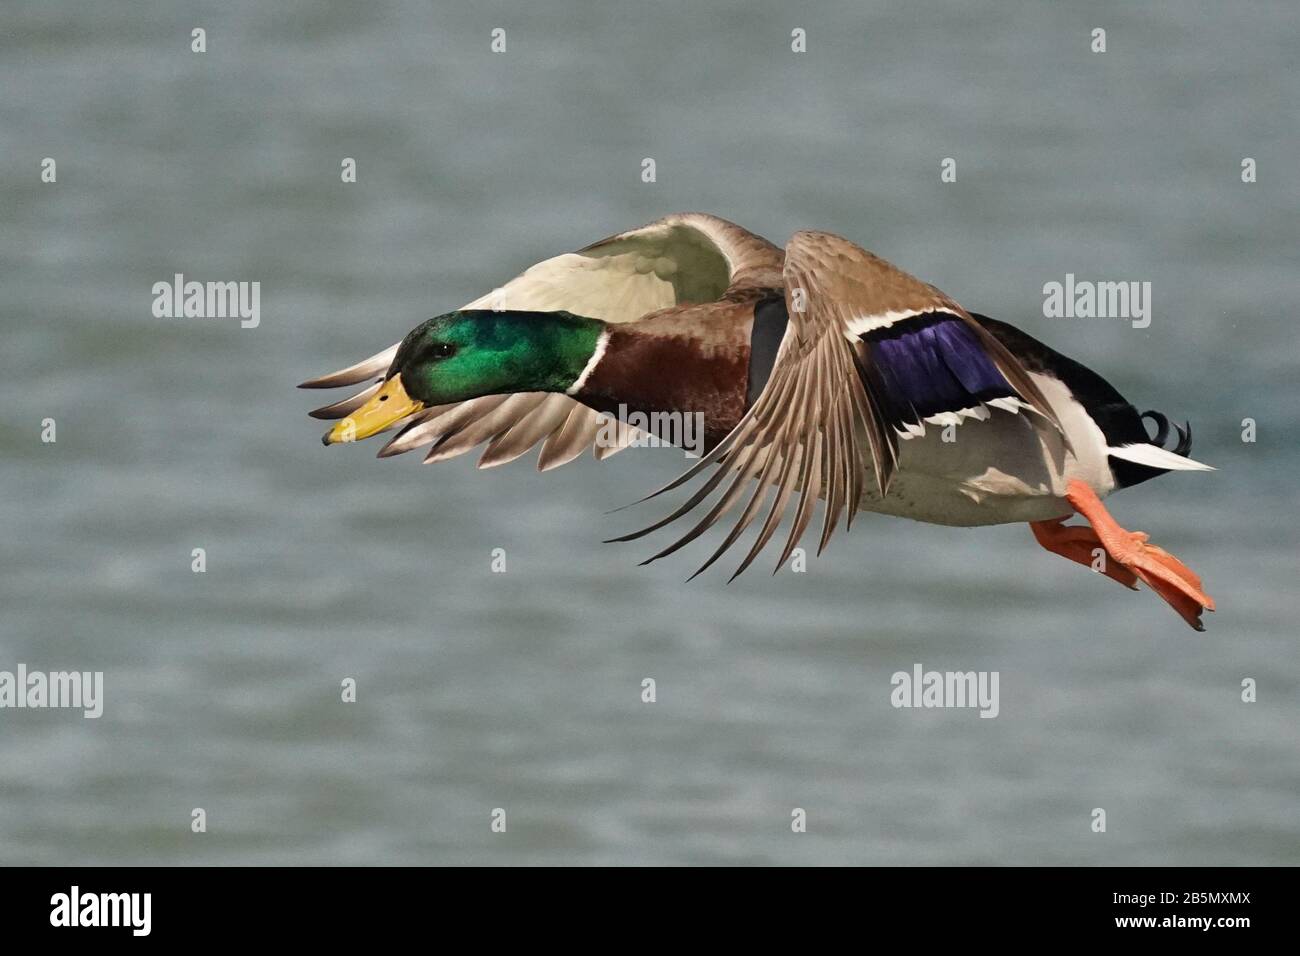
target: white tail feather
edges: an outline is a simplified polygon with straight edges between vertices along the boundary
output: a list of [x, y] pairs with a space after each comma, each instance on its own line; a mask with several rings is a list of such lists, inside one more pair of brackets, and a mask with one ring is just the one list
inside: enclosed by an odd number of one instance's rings
[[1119, 447], [1111, 447], [1107, 449], [1108, 455], [1131, 462], [1150, 467], [1168, 470], [1203, 471], [1214, 471], [1213, 467], [1179, 455], [1150, 443], [1138, 443]]

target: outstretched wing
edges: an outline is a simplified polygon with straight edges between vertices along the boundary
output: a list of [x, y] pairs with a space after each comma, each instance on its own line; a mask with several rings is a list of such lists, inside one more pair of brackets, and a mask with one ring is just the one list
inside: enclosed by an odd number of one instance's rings
[[[676, 214], [535, 265], [502, 286], [463, 307], [546, 312], [564, 310], [609, 322], [631, 322], [676, 305], [713, 301], [744, 288], [780, 285], [782, 252], [771, 243], [726, 220], [700, 213]], [[507, 396], [488, 396], [456, 404], [426, 409], [397, 424], [402, 429], [379, 453], [387, 457], [433, 443], [425, 462], [455, 457], [487, 441], [479, 468], [510, 462], [541, 442], [538, 468], [545, 471], [575, 459], [590, 445], [599, 460], [627, 446], [635, 431], [618, 423], [613, 444], [595, 443], [602, 421], [598, 413], [561, 394], [520, 393]], [[367, 383], [359, 393], [311, 412], [313, 418], [341, 419], [362, 405], [377, 389], [396, 352], [397, 344], [348, 368], [302, 383], [304, 388], [330, 388]]]
[[825, 547], [845, 509], [850, 524], [869, 480], [884, 497], [898, 468], [899, 442], [923, 431], [925, 422], [959, 423], [966, 418], [988, 418], [990, 407], [1010, 414], [1029, 409], [1034, 426], [1063, 434], [1048, 403], [1012, 354], [946, 295], [842, 238], [827, 233], [799, 232], [786, 244], [784, 274], [788, 324], [770, 378], [750, 410], [727, 437], [688, 472], [649, 497], [680, 486], [711, 465], [721, 465], [682, 507], [648, 528], [613, 540], [632, 540], [659, 528], [693, 510], [730, 478], [718, 500], [688, 533], [648, 560], [652, 561], [678, 550], [734, 510], [752, 481], [757, 481], [731, 532], [697, 574], [715, 562], [758, 517], [772, 488], [776, 492], [756, 540], [733, 577], [744, 571], [775, 533], [792, 502], [795, 516], [777, 567], [783, 565], [809, 525], [817, 498], [827, 499], [818, 552]]

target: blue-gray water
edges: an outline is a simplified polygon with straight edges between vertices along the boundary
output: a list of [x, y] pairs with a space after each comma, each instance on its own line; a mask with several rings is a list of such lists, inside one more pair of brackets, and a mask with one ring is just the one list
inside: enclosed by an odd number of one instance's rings
[[[1294, 3], [968, 4], [586, 3], [83, 3], [8, 0], [0, 33], [0, 264], [4, 344], [0, 354], [0, 668], [103, 670], [105, 714], [0, 709], [0, 863], [1292, 863], [1300, 861], [1300, 665], [1296, 649], [1297, 207], [1296, 55], [1300, 17]], [[469, 458], [423, 468], [413, 457], [375, 461], [373, 444], [324, 450], [297, 382], [383, 348], [419, 321], [483, 293], [532, 262], [681, 208], [714, 211], [783, 243], [797, 227], [835, 230], [1100, 370], [1137, 404], [1193, 421], [1196, 454], [1219, 471], [1169, 476], [1114, 497], [1111, 510], [1198, 569], [1221, 608], [1198, 636], [1150, 593], [1132, 594], [1038, 548], [1024, 525], [960, 531], [867, 516], [803, 574], [684, 577], [708, 549], [639, 569], [651, 546], [598, 543], [658, 511], [602, 516], [669, 478], [683, 463], [674, 450], [640, 450], [538, 476], [527, 461], [478, 473]], [[1042, 318], [1042, 285], [1066, 276], [1153, 282], [1153, 324]], [[1001, 673], [1001, 714], [893, 709], [889, 675], [923, 666]], [[152, 317], [150, 286], [174, 275], [262, 282], [262, 323]], [[342, 157], [358, 159], [358, 183], [340, 183]], [[192, 28], [207, 29], [207, 53], [189, 52]], [[1107, 53], [1089, 52], [1093, 27], [1107, 29]], [[506, 549], [508, 573], [490, 573], [492, 548]], [[42, 158], [57, 159], [57, 183], [40, 182]], [[1258, 703], [1241, 702], [1242, 679], [1258, 680]], [[642, 158], [657, 160], [657, 183], [640, 182]], [[507, 52], [489, 52], [492, 28], [506, 29]], [[1242, 158], [1257, 160], [1258, 183], [1241, 182]], [[807, 810], [808, 832], [791, 833], [792, 808]], [[807, 30], [807, 53], [789, 51], [793, 28]], [[957, 182], [940, 183], [943, 158], [957, 160]], [[42, 419], [57, 420], [57, 443], [41, 443]], [[340, 702], [345, 677], [357, 680], [358, 702]], [[657, 703], [640, 701], [645, 677], [657, 680]], [[190, 571], [196, 547], [207, 549], [207, 573]], [[207, 811], [207, 833], [190, 832], [196, 807]]]

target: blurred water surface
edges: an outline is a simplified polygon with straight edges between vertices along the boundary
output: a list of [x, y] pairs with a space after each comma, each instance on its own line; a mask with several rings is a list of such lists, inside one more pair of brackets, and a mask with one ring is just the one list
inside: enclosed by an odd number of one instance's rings
[[[340, 4], [227, 2], [102, 4], [9, 0], [0, 37], [0, 270], [3, 280], [0, 668], [104, 670], [106, 713], [97, 721], [64, 711], [0, 711], [0, 863], [1294, 863], [1300, 860], [1295, 529], [1300, 391], [1295, 370], [1297, 6], [1288, 3], [1119, 5], [827, 3], [796, 12], [783, 3]], [[427, 317], [472, 299], [532, 262], [680, 208], [731, 217], [780, 243], [802, 226], [837, 231], [1102, 371], [1133, 401], [1194, 422], [1197, 454], [1220, 471], [1167, 477], [1114, 498], [1113, 510], [1201, 571], [1222, 609], [1197, 636], [1149, 594], [1130, 594], [1038, 549], [1024, 526], [962, 531], [868, 516], [803, 574], [685, 577], [706, 548], [639, 570], [647, 546], [598, 543], [652, 512], [603, 516], [669, 478], [683, 463], [675, 450], [643, 450], [538, 476], [526, 461], [479, 474], [471, 462], [374, 461], [371, 446], [324, 450], [297, 381], [372, 353]], [[888, 679], [914, 665], [1001, 672], [1001, 713], [893, 710]], [[150, 286], [174, 275], [262, 282], [262, 324], [152, 318]], [[1042, 318], [1042, 285], [1065, 276], [1153, 282], [1153, 324]], [[340, 183], [341, 157], [358, 159], [359, 182]], [[1092, 27], [1107, 28], [1108, 53], [1088, 52]], [[38, 181], [44, 156], [58, 159], [58, 184]], [[939, 183], [941, 158], [957, 159], [958, 183]], [[191, 808], [207, 810], [209, 833], [190, 834]], [[1258, 160], [1259, 183], [1240, 182], [1242, 157]], [[1107, 809], [1108, 833], [1089, 832], [1091, 808]], [[58, 420], [57, 444], [38, 441], [42, 418]], [[789, 52], [792, 28], [808, 30], [808, 53]], [[791, 808], [807, 809], [808, 833], [791, 834]], [[194, 26], [208, 30], [208, 53], [189, 52]], [[507, 54], [489, 52], [491, 28], [507, 30]], [[508, 573], [490, 574], [491, 549], [507, 550]], [[1259, 680], [1259, 703], [1240, 703], [1245, 677]], [[358, 681], [358, 703], [339, 702], [342, 678]], [[492, 808], [508, 810], [507, 834], [489, 831]], [[658, 182], [640, 182], [642, 158], [656, 158]], [[207, 573], [190, 572], [193, 547], [207, 549]], [[657, 680], [658, 703], [640, 703], [644, 677]], [[1258, 421], [1259, 442], [1241, 442], [1242, 419]]]

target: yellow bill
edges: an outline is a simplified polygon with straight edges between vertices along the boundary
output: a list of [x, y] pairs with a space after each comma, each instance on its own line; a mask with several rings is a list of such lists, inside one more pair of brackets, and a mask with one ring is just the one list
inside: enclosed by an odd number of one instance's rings
[[424, 404], [411, 398], [406, 392], [399, 373], [386, 381], [377, 393], [352, 414], [338, 422], [322, 440], [325, 445], [350, 442], [366, 438], [382, 431], [394, 423], [424, 408]]

